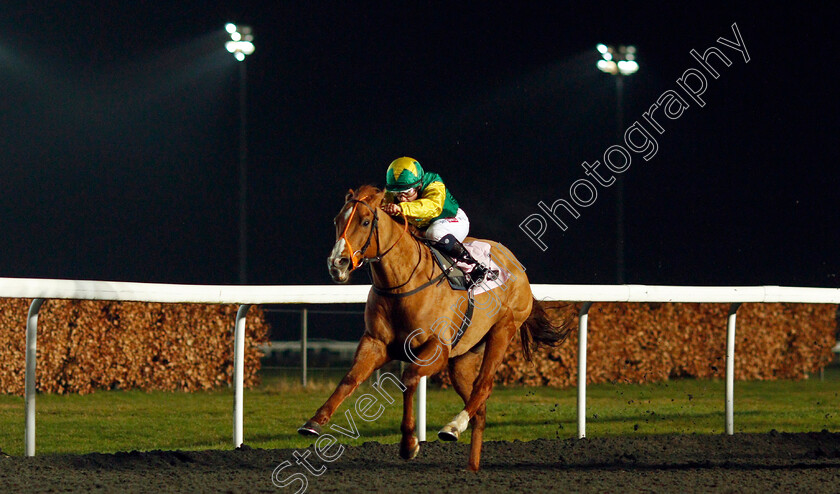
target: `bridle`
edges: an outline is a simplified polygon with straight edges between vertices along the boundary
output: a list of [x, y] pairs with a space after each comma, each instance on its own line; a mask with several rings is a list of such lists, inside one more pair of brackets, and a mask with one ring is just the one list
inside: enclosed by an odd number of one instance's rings
[[[349, 199], [346, 204], [353, 203], [354, 205], [350, 215], [347, 220], [344, 230], [339, 238], [343, 240], [350, 254], [351, 267], [350, 272], [371, 262], [379, 262], [388, 253], [394, 248], [408, 229], [408, 222], [403, 212], [404, 228], [394, 244], [381, 253], [381, 244], [379, 239], [378, 220], [378, 211], [363, 200], [367, 197], [361, 199]], [[347, 232], [358, 207], [360, 204], [364, 205], [373, 215], [372, 225], [364, 245], [358, 250], [354, 251], [352, 245], [347, 237]], [[375, 257], [364, 257], [364, 253], [369, 247], [374, 237], [374, 230], [376, 233], [376, 237], [377, 252]]]

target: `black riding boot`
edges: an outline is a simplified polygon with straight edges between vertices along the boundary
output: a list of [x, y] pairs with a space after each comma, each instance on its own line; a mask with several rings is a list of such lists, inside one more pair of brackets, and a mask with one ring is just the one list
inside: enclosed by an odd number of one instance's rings
[[436, 245], [440, 250], [449, 255], [454, 259], [473, 266], [467, 275], [472, 284], [477, 284], [481, 283], [488, 272], [488, 268], [473, 258], [460, 241], [452, 234], [447, 234], [437, 241]]

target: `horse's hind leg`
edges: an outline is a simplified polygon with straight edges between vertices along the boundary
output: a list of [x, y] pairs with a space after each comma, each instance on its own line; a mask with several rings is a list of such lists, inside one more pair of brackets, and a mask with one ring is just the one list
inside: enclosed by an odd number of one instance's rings
[[[471, 351], [450, 361], [449, 368], [449, 374], [456, 392], [460, 395], [466, 405], [472, 392], [474, 382], [477, 376], [482, 357], [482, 353]], [[471, 443], [468, 467], [471, 471], [477, 471], [479, 468], [486, 414], [486, 401], [478, 410], [475, 415], [470, 421], [471, 431]], [[447, 439], [457, 439], [457, 438], [445, 435]]]
[[385, 345], [382, 341], [374, 339], [368, 336], [363, 336], [356, 351], [351, 368], [338, 385], [333, 393], [328, 399], [317, 411], [314, 416], [297, 430], [302, 435], [320, 435], [321, 427], [327, 423], [335, 411], [346, 398], [363, 382], [371, 376], [374, 371], [389, 361]]
[[[492, 389], [493, 381], [498, 365], [503, 359], [507, 348], [516, 331], [516, 326], [512, 315], [509, 310], [504, 316], [493, 325], [489, 331], [485, 343], [485, 349], [480, 369], [464, 409], [448, 424], [439, 432], [439, 438], [446, 440], [457, 440], [460, 434], [464, 432], [472, 419], [484, 405]], [[479, 465], [475, 465], [476, 470]]]
[[422, 345], [417, 354], [417, 361], [426, 365], [411, 363], [403, 374], [404, 398], [403, 419], [401, 425], [402, 438], [400, 444], [400, 456], [405, 459], [413, 459], [419, 452], [419, 442], [415, 434], [415, 421], [413, 404], [415, 392], [421, 377], [433, 375], [443, 369], [448, 360], [448, 353], [449, 347], [440, 345], [434, 337]]

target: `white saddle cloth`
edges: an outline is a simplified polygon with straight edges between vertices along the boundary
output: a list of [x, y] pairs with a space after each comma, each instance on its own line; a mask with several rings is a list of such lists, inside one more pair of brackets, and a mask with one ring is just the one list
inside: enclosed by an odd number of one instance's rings
[[[474, 259], [488, 267], [491, 271], [495, 269], [498, 273], [497, 278], [491, 281], [486, 279], [481, 283], [473, 288], [473, 294], [476, 295], [496, 288], [505, 284], [510, 276], [509, 272], [494, 261], [491, 255], [491, 246], [487, 242], [477, 241], [464, 242], [464, 246]], [[469, 272], [473, 265], [459, 262], [456, 265], [465, 272]]]

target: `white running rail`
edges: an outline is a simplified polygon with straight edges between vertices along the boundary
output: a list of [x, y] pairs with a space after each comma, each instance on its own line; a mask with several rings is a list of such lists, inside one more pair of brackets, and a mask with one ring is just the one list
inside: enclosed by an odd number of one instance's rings
[[[0, 298], [32, 298], [26, 330], [26, 361], [25, 394], [26, 413], [25, 450], [27, 456], [35, 456], [35, 367], [38, 311], [45, 300], [54, 299], [125, 301], [169, 303], [239, 304], [240, 308], [236, 316], [234, 342], [234, 399], [233, 436], [234, 448], [243, 443], [243, 379], [245, 318], [250, 305], [294, 303], [302, 304], [365, 303], [370, 289], [368, 285], [307, 285], [261, 286], [160, 284], [75, 280], [0, 278]], [[652, 286], [644, 285], [558, 285], [536, 284], [531, 286], [535, 299], [547, 301], [584, 302], [579, 320], [578, 437], [585, 437], [586, 345], [588, 310], [596, 302], [729, 303], [726, 361], [726, 434], [733, 434], [735, 316], [741, 303], [813, 303], [840, 304], [840, 289], [767, 286], [733, 287]], [[418, 435], [420, 440], [425, 440], [425, 378], [418, 396]]]

